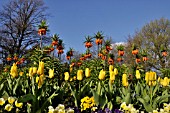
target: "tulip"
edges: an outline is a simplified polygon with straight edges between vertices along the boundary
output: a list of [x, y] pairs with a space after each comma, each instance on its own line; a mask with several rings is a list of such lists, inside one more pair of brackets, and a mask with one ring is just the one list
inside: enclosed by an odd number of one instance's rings
[[118, 72], [117, 68], [114, 68], [114, 72], [116, 76], [118, 73]]
[[113, 65], [109, 65], [109, 71], [113, 71]]
[[128, 74], [123, 74], [122, 77], [122, 85], [126, 87], [128, 86], [127, 75]]
[[41, 75], [44, 74], [44, 62], [40, 61], [39, 63], [39, 67], [37, 73], [37, 74]]
[[10, 75], [14, 78], [18, 76], [17, 67], [18, 66], [14, 63], [13, 62], [13, 66], [12, 66], [10, 71]]
[[15, 106], [19, 108], [22, 108], [23, 104], [24, 103], [18, 103], [16, 99], [15, 104]]
[[99, 74], [99, 77], [98, 77], [100, 80], [104, 80], [105, 78], [105, 74], [106, 72], [102, 69]]
[[78, 70], [77, 73], [77, 80], [80, 80], [80, 82], [83, 78], [83, 70]]
[[140, 79], [140, 71], [138, 70], [136, 70], [136, 79]]
[[89, 68], [86, 68], [85, 71], [85, 75], [87, 78], [90, 77], [90, 72]]
[[49, 78], [53, 78], [54, 76], [54, 69], [50, 69], [49, 72]]
[[154, 81], [152, 80], [156, 80], [156, 73], [151, 71], [149, 74], [149, 80]]
[[33, 67], [33, 75], [37, 73], [37, 67]]
[[64, 73], [65, 77], [65, 81], [68, 81], [69, 79], [69, 73], [67, 72]]
[[36, 83], [38, 83], [39, 79], [38, 75], [36, 78]]
[[168, 77], [166, 77], [162, 80], [161, 85], [163, 85], [164, 87], [169, 85], [169, 81]]
[[74, 66], [70, 65], [70, 70], [69, 68], [71, 74], [72, 70], [73, 72], [73, 67]]
[[20, 72], [19, 75], [22, 76], [23, 76], [24, 72]]
[[149, 76], [150, 76], [149, 72], [146, 72], [145, 76], [145, 80], [147, 84], [149, 81]]
[[29, 70], [29, 76], [32, 77], [33, 75], [33, 70], [32, 66]]
[[38, 89], [41, 88], [42, 84], [43, 86], [44, 80], [44, 75], [40, 75], [39, 77], [38, 84]]
[[11, 104], [7, 104], [5, 107], [5, 110], [10, 111], [12, 110], [13, 106]]
[[113, 81], [115, 80], [115, 75], [114, 71], [110, 71], [109, 74], [110, 72], [110, 80]]
[[5, 102], [4, 98], [0, 98], [0, 104], [1, 106], [5, 104]]

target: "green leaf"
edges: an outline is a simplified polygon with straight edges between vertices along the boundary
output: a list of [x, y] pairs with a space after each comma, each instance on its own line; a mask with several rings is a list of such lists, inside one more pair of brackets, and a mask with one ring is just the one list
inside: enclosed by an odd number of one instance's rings
[[23, 96], [18, 99], [19, 102], [27, 102], [31, 100], [34, 102], [36, 102], [36, 97], [32, 94], [27, 94]]
[[136, 99], [142, 103], [144, 107], [147, 112], [152, 112], [154, 110], [149, 103], [145, 102], [145, 100], [141, 98], [138, 98]]
[[136, 94], [139, 95], [140, 91], [140, 87], [138, 82], [135, 88]]
[[13, 89], [13, 94], [16, 94], [16, 90], [19, 84], [20, 78], [20, 76], [17, 80], [16, 78], [16, 82], [15, 85]]
[[129, 104], [131, 99], [130, 94], [131, 93], [127, 93], [127, 94], [123, 100], [125, 100], [123, 101], [127, 103], [125, 104]]

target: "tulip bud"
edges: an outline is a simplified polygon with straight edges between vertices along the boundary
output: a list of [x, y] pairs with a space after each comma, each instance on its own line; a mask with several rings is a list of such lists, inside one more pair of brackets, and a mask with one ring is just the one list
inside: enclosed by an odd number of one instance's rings
[[32, 77], [33, 75], [33, 70], [32, 66], [29, 70], [29, 76]]
[[44, 62], [40, 61], [39, 63], [39, 67], [37, 73], [37, 74], [41, 75], [44, 74]]
[[117, 68], [114, 68], [114, 72], [116, 76], [118, 73], [118, 72]]
[[77, 80], [80, 80], [80, 82], [83, 78], [83, 70], [78, 70], [77, 73]]
[[90, 72], [89, 68], [86, 68], [85, 71], [85, 75], [87, 78], [90, 77]]
[[145, 76], [145, 80], [147, 84], [149, 81], [149, 74], [150, 76], [149, 72], [146, 72]]
[[109, 71], [113, 71], [113, 65], [109, 65]]
[[17, 67], [18, 66], [14, 63], [13, 62], [13, 66], [12, 66], [10, 71], [10, 75], [14, 78], [18, 76]]
[[126, 87], [128, 86], [127, 75], [128, 74], [123, 74], [122, 77], [122, 85]]
[[38, 84], [38, 89], [41, 88], [42, 84], [43, 86], [44, 80], [44, 75], [40, 75], [39, 77]]
[[33, 67], [33, 75], [37, 73], [37, 67]]
[[105, 71], [102, 70], [104, 69], [102, 69], [99, 74], [99, 77], [97, 77], [101, 80], [104, 80], [105, 78]]
[[50, 69], [49, 72], [49, 78], [53, 78], [54, 76], [54, 69]]
[[113, 81], [115, 80], [115, 75], [114, 71], [110, 71], [109, 74], [110, 72], [110, 80]]
[[140, 79], [140, 71], [138, 70], [136, 70], [136, 79]]
[[65, 79], [64, 77], [65, 81], [68, 81], [69, 79], [69, 74], [70, 73], [66, 72], [64, 73], [65, 77]]

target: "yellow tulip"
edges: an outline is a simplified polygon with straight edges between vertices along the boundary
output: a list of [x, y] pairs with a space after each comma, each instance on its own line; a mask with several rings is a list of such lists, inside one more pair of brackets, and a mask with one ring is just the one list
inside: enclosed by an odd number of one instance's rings
[[85, 75], [87, 78], [90, 77], [90, 72], [89, 68], [86, 68], [85, 71]]
[[49, 78], [53, 78], [54, 76], [54, 69], [50, 69], [49, 72]]
[[106, 72], [102, 69], [99, 74], [99, 77], [98, 77], [100, 80], [104, 80], [105, 78], [105, 74]]
[[123, 74], [122, 77], [122, 85], [126, 87], [128, 86], [127, 75], [128, 74]]
[[43, 86], [44, 80], [44, 75], [40, 75], [39, 77], [38, 84], [38, 89], [41, 88], [42, 84]]
[[39, 67], [37, 73], [37, 74], [41, 75], [44, 74], [44, 62], [40, 61], [39, 63]]
[[110, 72], [110, 80], [113, 81], [115, 80], [115, 75], [114, 71], [110, 71], [109, 74]]
[[22, 76], [23, 76], [24, 72], [20, 72], [19, 75]]
[[72, 70], [73, 72], [73, 67], [74, 66], [70, 65], [70, 70], [69, 68], [71, 74]]
[[140, 75], [140, 71], [138, 70], [136, 70], [136, 79], [140, 79], [141, 78]]
[[72, 78], [75, 80], [78, 78], [75, 76]]
[[12, 110], [13, 106], [11, 104], [7, 104], [5, 107], [5, 110], [10, 111]]
[[169, 85], [169, 81], [168, 77], [165, 77], [162, 82], [163, 87], [164, 86], [168, 86]]
[[114, 72], [116, 76], [118, 73], [118, 72], [117, 68], [114, 68]]
[[13, 104], [15, 100], [15, 98], [13, 97], [8, 97], [8, 102], [11, 104]]
[[109, 65], [109, 71], [113, 71], [113, 65]]
[[38, 75], [36, 78], [36, 83], [38, 83], [39, 79]]
[[83, 78], [83, 70], [78, 70], [77, 73], [77, 80], [80, 80], [80, 82]]
[[149, 80], [152, 80], [150, 81], [156, 80], [157, 76], [156, 77], [156, 73], [151, 71], [150, 73], [149, 71]]
[[64, 73], [65, 77], [65, 79], [64, 77], [65, 81], [68, 81], [69, 79], [69, 74], [70, 73], [66, 72]]
[[145, 75], [145, 80], [147, 84], [149, 81], [149, 76], [150, 76], [149, 72], [146, 72]]
[[33, 67], [33, 75], [37, 73], [37, 67]]
[[14, 78], [18, 76], [17, 67], [18, 66], [14, 63], [13, 62], [13, 66], [12, 66], [10, 71], [10, 75]]
[[32, 66], [29, 70], [29, 76], [32, 77], [33, 75], [33, 70]]
[[19, 108], [22, 108], [23, 104], [24, 103], [18, 103], [16, 99], [15, 104], [15, 106]]
[[0, 104], [1, 106], [5, 104], [5, 102], [4, 98], [0, 98]]

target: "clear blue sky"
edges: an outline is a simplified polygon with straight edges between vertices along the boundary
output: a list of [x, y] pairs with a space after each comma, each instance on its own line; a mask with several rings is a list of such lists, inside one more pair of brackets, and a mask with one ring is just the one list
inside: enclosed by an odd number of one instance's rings
[[[162, 17], [170, 19], [170, 0], [44, 0], [45, 4], [49, 9], [47, 11], [52, 15], [48, 18], [48, 22], [50, 27], [50, 33], [52, 34], [56, 33], [60, 35], [64, 42], [67, 50], [70, 46], [71, 47], [81, 52], [85, 52], [85, 48], [82, 42], [85, 40], [85, 36], [89, 35], [93, 36], [97, 31], [103, 31], [104, 35], [108, 37], [112, 37], [113, 42], [126, 42], [128, 35], [133, 35], [136, 30], [140, 30], [144, 25], [148, 23], [152, 20], [159, 19]], [[6, 0], [0, 0], [0, 5], [7, 3]]]

